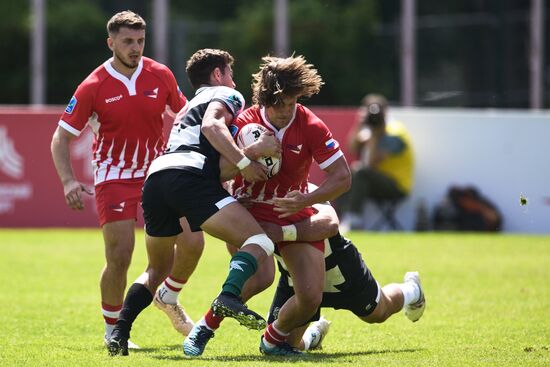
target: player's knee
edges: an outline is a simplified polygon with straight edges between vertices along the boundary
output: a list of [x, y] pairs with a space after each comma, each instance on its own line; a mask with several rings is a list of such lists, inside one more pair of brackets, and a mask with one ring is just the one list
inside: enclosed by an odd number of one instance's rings
[[274, 271], [272, 271], [269, 267], [263, 266], [259, 266], [257, 273], [256, 271], [257, 276], [257, 280], [255, 285], [256, 287], [256, 291], [255, 295], [266, 289], [270, 287], [274, 280]]
[[192, 232], [189, 230], [185, 230], [176, 237], [176, 244], [188, 247], [199, 248], [204, 247], [204, 236], [203, 232]]
[[202, 236], [196, 236], [189, 240], [183, 244], [177, 243], [178, 246], [183, 246], [180, 251], [184, 252], [186, 255], [196, 257], [196, 256], [200, 257], [201, 256], [204, 249], [204, 237]]
[[122, 273], [127, 271], [129, 269], [131, 261], [131, 254], [129, 255], [125, 254], [125, 256], [114, 256], [109, 259], [107, 259], [107, 263], [106, 266], [110, 271]]
[[241, 249], [245, 246], [252, 244], [255, 244], [259, 246], [266, 252], [267, 256], [271, 256], [273, 254], [274, 250], [274, 244], [268, 236], [264, 233], [260, 234], [254, 235], [245, 240], [245, 241], [241, 247]]
[[296, 294], [298, 302], [302, 308], [308, 310], [312, 311], [316, 311], [321, 304], [322, 298], [322, 292], [307, 291], [300, 294]]
[[123, 241], [113, 244], [106, 244], [106, 249], [105, 254], [107, 267], [114, 271], [127, 271], [130, 265], [134, 247], [133, 242], [128, 242]]

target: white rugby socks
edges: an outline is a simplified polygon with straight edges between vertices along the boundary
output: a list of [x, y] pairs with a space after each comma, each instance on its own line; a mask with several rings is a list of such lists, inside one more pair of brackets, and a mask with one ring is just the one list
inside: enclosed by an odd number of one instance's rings
[[187, 281], [185, 280], [181, 280], [171, 277], [173, 276], [168, 276], [162, 284], [158, 291], [159, 296], [162, 301], [167, 304], [176, 304], [177, 302], [178, 296], [183, 286]]
[[404, 306], [411, 304], [412, 304], [418, 301], [420, 297], [420, 290], [417, 284], [413, 282], [404, 282], [406, 283], [402, 283], [398, 284], [398, 285], [401, 290], [403, 294], [404, 300]]

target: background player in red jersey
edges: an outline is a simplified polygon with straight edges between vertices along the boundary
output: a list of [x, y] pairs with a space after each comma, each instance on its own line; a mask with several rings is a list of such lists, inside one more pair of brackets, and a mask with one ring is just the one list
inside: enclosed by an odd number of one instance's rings
[[[254, 74], [253, 91], [254, 106], [240, 114], [233, 130], [236, 136], [239, 127], [249, 123], [259, 123], [274, 133], [281, 143], [282, 151], [281, 171], [268, 181], [249, 182], [240, 177], [235, 178], [233, 190], [235, 198], [249, 198], [253, 203], [249, 210], [258, 221], [272, 222], [290, 230], [293, 223], [314, 215], [310, 205], [334, 199], [349, 189], [351, 181], [350, 171], [344, 156], [325, 124], [306, 107], [297, 103], [299, 98], [312, 96], [320, 91], [322, 80], [315, 69], [302, 56], [283, 58], [265, 57], [258, 73]], [[324, 245], [322, 241], [310, 242], [296, 242], [295, 232], [286, 232], [285, 241], [278, 244], [278, 248], [294, 281], [295, 294], [282, 308], [276, 321], [268, 326], [260, 344], [261, 353], [276, 355], [298, 353], [285, 342], [290, 331], [308, 321], [315, 313], [321, 301], [324, 281]], [[206, 344], [221, 320], [211, 309], [195, 326], [209, 329], [208, 337], [194, 339], [191, 332], [184, 342], [184, 350], [189, 349], [202, 353]], [[315, 192], [308, 192], [308, 178], [310, 166], [314, 159], [327, 174], [327, 178]]]
[[[103, 232], [106, 262], [100, 280], [102, 310], [105, 321], [105, 341], [107, 342], [121, 310], [127, 273], [134, 247], [134, 227], [143, 184], [150, 162], [160, 154], [164, 146], [163, 129], [163, 115], [165, 111], [173, 115], [185, 105], [186, 100], [180, 91], [173, 75], [167, 67], [143, 56], [146, 22], [137, 14], [130, 11], [124, 11], [114, 15], [107, 23], [108, 38], [107, 43], [114, 56], [94, 70], [78, 87], [61, 118], [52, 139], [51, 146], [53, 160], [62, 184], [67, 205], [74, 210], [84, 210], [83, 195], [93, 193], [76, 179], [71, 167], [69, 146], [72, 140], [77, 137], [88, 124], [94, 132], [93, 157], [95, 196], [100, 225]], [[186, 238], [186, 249], [203, 249], [202, 235], [198, 234]]]

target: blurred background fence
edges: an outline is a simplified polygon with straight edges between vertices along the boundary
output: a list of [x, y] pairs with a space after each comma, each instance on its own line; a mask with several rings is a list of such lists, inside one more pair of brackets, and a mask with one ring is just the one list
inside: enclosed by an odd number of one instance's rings
[[[90, 200], [86, 214], [75, 214], [66, 208], [49, 153], [50, 138], [62, 110], [78, 84], [96, 67], [112, 55], [106, 46], [106, 21], [117, 11], [131, 9], [141, 14], [148, 23], [146, 55], [164, 62], [172, 69], [184, 93], [189, 97], [192, 93], [185, 72], [185, 62], [196, 49], [207, 47], [224, 48], [236, 57], [235, 78], [238, 88], [249, 102], [251, 75], [258, 67], [261, 57], [267, 54], [302, 54], [318, 68], [326, 83], [320, 94], [305, 103], [319, 113], [343, 143], [355, 116], [356, 107], [365, 93], [378, 92], [388, 97], [393, 115], [401, 119], [410, 129], [417, 155], [416, 184], [411, 197], [397, 214], [408, 230], [413, 227], [416, 201], [422, 199], [432, 205], [440, 199], [450, 184], [475, 184], [503, 210], [506, 231], [550, 233], [550, 148], [546, 141], [550, 135], [550, 115], [542, 110], [550, 106], [549, 40], [545, 15], [549, 6], [545, 0], [277, 0], [229, 1], [207, 0], [196, 2], [160, 0], [30, 0], [0, 2], [0, 13], [4, 15], [0, 28], [0, 71], [1, 75], [0, 106], [0, 226], [95, 226], [94, 202]], [[76, 173], [85, 179], [89, 168], [89, 136], [72, 145]], [[519, 207], [520, 194], [530, 198], [527, 206]], [[318, 182], [323, 176], [316, 170], [311, 178]]]
[[0, 2], [0, 12], [5, 15], [0, 27], [0, 46], [3, 87], [0, 91], [0, 104], [66, 104], [76, 85], [92, 70], [111, 55], [106, 45], [105, 23], [111, 15], [120, 10], [134, 9], [148, 21], [148, 40], [145, 54], [165, 62], [175, 73], [185, 94], [192, 93], [185, 75], [185, 62], [195, 50], [205, 47], [227, 48], [236, 58], [235, 76], [238, 86], [248, 99], [251, 75], [257, 68], [260, 57], [267, 54], [302, 54], [318, 67], [326, 82], [322, 92], [310, 102], [315, 105], [357, 105], [364, 94], [375, 91], [385, 94], [393, 104], [417, 106], [523, 108], [549, 106], [550, 100], [546, 91], [550, 82], [548, 71], [548, 27], [545, 18], [547, 2], [543, 0], [305, 0], [298, 1], [278, 0], [227, 1], [207, 0], [196, 2], [160, 0], [30, 0]]

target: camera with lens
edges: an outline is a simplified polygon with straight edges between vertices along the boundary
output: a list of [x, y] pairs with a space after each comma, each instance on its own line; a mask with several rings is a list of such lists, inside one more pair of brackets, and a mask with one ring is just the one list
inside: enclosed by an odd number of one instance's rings
[[373, 103], [367, 106], [368, 113], [364, 120], [364, 124], [371, 128], [375, 128], [379, 127], [383, 125], [385, 120], [385, 116], [383, 108], [379, 103]]

